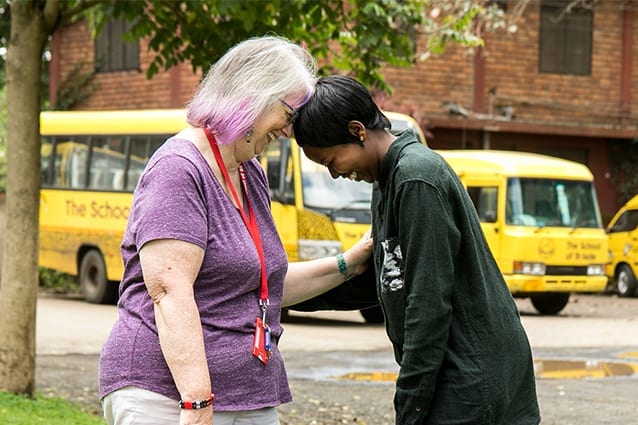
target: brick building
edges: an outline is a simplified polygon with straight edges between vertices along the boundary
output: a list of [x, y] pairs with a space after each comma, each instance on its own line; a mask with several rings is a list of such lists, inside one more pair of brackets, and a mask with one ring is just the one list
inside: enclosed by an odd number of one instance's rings
[[[596, 3], [593, 10], [583, 9], [561, 16], [565, 1], [542, 1], [532, 1], [518, 21], [518, 30], [512, 34], [502, 32], [486, 34], [484, 47], [472, 53], [451, 44], [441, 56], [434, 56], [407, 69], [388, 68], [384, 74], [394, 93], [378, 99], [382, 108], [407, 113], [415, 117], [430, 134], [428, 142], [434, 149], [477, 148], [506, 149], [550, 154], [586, 163], [594, 174], [601, 211], [605, 220], [622, 204], [616, 174], [614, 158], [631, 148], [631, 142], [638, 137], [638, 96], [633, 95], [633, 88], [638, 86], [638, 32], [635, 0], [608, 0]], [[90, 73], [90, 79], [83, 90], [86, 97], [76, 99], [73, 109], [171, 108], [184, 106], [195, 89], [200, 76], [193, 74], [189, 64], [181, 64], [148, 80], [145, 74], [151, 59], [145, 42], [125, 44], [112, 41], [127, 28], [115, 22], [110, 23], [94, 42], [84, 23], [80, 21], [57, 32], [52, 38], [52, 58], [50, 68], [50, 97], [53, 105], [70, 81], [78, 81], [78, 73]]]

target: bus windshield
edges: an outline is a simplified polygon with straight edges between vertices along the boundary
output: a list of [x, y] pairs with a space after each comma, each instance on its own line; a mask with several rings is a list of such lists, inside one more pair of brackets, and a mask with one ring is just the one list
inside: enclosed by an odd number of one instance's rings
[[516, 225], [542, 227], [548, 226], [555, 227], [568, 227], [601, 228], [602, 226], [593, 184], [589, 181], [580, 181], [534, 178], [509, 178], [507, 185], [506, 223]]
[[370, 204], [372, 189], [372, 185], [363, 181], [357, 181], [341, 178], [333, 179], [330, 174], [327, 168], [308, 159], [305, 155], [300, 155], [303, 186], [303, 193], [304, 205], [310, 208], [318, 208], [328, 210], [356, 209], [367, 210], [370, 208]]

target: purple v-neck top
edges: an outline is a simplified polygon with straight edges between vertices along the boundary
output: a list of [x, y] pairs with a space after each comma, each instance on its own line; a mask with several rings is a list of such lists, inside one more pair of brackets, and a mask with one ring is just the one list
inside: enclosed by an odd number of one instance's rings
[[176, 239], [196, 244], [205, 250], [204, 260], [194, 285], [196, 302], [200, 313], [216, 411], [249, 410], [275, 406], [292, 400], [281, 355], [276, 344], [281, 334], [280, 311], [284, 277], [287, 271], [287, 257], [271, 216], [267, 178], [256, 158], [244, 163], [247, 182], [247, 197], [257, 219], [264, 249], [269, 288], [268, 323], [272, 330], [272, 359], [265, 365], [252, 355], [252, 349], [255, 319], [262, 314], [259, 305], [260, 261], [253, 241], [239, 213], [213, 174], [210, 167], [196, 147], [186, 139], [170, 138], [150, 159], [136, 189], [121, 248], [125, 268], [121, 284], [117, 320], [102, 350], [99, 365], [99, 398], [121, 388], [134, 385], [179, 400], [179, 394], [161, 351], [154, 317], [153, 304], [146, 289], [139, 260], [139, 249], [147, 242], [159, 239]]

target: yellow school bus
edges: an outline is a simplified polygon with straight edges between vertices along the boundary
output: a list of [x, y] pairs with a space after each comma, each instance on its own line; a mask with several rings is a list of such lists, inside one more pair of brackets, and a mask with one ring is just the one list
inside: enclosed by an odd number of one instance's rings
[[120, 246], [132, 198], [132, 191], [149, 157], [169, 136], [185, 126], [185, 116], [183, 111], [160, 110], [156, 111], [67, 111], [43, 112], [40, 117], [41, 133], [41, 167], [39, 265], [45, 267], [78, 276], [84, 298], [91, 303], [111, 303], [117, 299], [117, 287], [123, 271]]
[[[40, 117], [42, 142], [41, 155], [40, 236], [39, 265], [78, 276], [84, 298], [91, 303], [109, 303], [116, 300], [118, 283], [123, 273], [120, 246], [132, 198], [132, 192], [149, 158], [166, 139], [186, 126], [184, 109], [170, 110], [86, 111], [43, 112]], [[261, 159], [268, 176], [275, 222], [291, 261], [311, 259], [342, 252], [358, 240], [371, 224], [369, 207], [371, 188], [369, 184], [341, 179], [333, 180], [326, 169], [306, 159], [293, 139], [283, 138], [272, 142]], [[422, 130], [412, 118], [399, 114], [387, 113], [397, 129], [414, 131], [424, 140]]]
[[595, 293], [604, 291], [606, 287], [605, 265], [608, 257], [607, 238], [602, 224], [591, 172], [585, 165], [562, 159], [530, 153], [488, 150], [444, 150], [439, 152], [460, 177], [476, 208], [486, 239], [514, 297], [529, 297], [535, 308], [542, 314], [557, 314], [567, 305], [571, 293]]
[[637, 295], [638, 257], [638, 195], [636, 195], [619, 209], [607, 226], [609, 249], [609, 262], [607, 265], [606, 272], [613, 290], [621, 297], [633, 297]]

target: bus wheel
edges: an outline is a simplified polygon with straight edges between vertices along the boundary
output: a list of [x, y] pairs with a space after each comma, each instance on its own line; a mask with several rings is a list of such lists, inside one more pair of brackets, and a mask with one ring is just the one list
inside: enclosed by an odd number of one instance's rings
[[359, 310], [366, 323], [377, 324], [383, 323], [384, 319], [383, 312], [380, 306], [370, 307], [365, 309]]
[[637, 284], [636, 279], [631, 269], [628, 265], [624, 264], [619, 267], [619, 269], [616, 280], [616, 288], [617, 292], [620, 297], [634, 297], [636, 294], [636, 288]]
[[531, 296], [531, 301], [536, 310], [543, 315], [556, 315], [566, 306], [569, 300], [570, 293], [540, 293]]
[[117, 294], [117, 286], [109, 283], [106, 274], [106, 267], [102, 255], [98, 250], [93, 249], [86, 252], [82, 259], [80, 269], [79, 278], [82, 294], [85, 300], [90, 303], [99, 304], [106, 304], [115, 302]]

